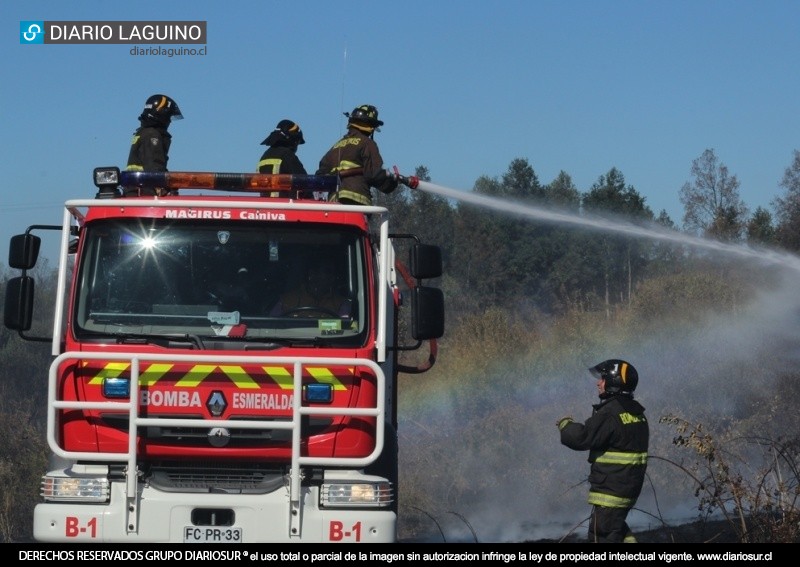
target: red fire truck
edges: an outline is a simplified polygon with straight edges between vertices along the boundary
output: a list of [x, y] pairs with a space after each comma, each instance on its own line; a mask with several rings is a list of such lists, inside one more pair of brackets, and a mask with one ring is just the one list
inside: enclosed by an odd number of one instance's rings
[[[397, 508], [397, 373], [426, 371], [435, 359], [436, 340], [445, 332], [443, 292], [422, 282], [441, 275], [441, 250], [407, 234], [391, 234], [386, 207], [333, 204], [323, 198], [336, 187], [336, 177], [194, 172], [145, 173], [98, 167], [94, 172], [96, 197], [66, 201], [62, 225], [35, 225], [11, 240], [9, 266], [22, 272], [6, 284], [5, 325], [26, 339], [52, 341], [53, 362], [49, 369], [47, 439], [52, 455], [34, 514], [34, 538], [44, 542], [170, 542], [174, 543], [325, 542], [395, 542]], [[34, 268], [41, 245], [38, 230], [61, 230], [53, 337], [31, 337], [35, 281], [28, 271]], [[428, 344], [429, 360], [419, 367], [402, 366], [399, 354]], [[166, 195], [123, 197], [122, 187], [139, 191]], [[408, 344], [399, 344], [400, 321], [408, 321]], [[408, 251], [407, 263], [395, 256]]]

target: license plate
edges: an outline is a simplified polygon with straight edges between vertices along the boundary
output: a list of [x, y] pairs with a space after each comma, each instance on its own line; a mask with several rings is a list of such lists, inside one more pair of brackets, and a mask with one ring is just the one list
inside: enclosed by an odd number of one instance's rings
[[241, 528], [235, 527], [189, 526], [184, 528], [184, 543], [242, 543], [242, 533]]

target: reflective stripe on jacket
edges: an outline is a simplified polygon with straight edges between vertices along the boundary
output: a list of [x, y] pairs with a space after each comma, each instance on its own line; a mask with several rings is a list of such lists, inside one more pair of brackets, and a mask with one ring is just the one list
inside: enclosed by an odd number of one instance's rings
[[397, 186], [397, 182], [388, 176], [383, 165], [383, 160], [377, 145], [371, 137], [355, 128], [351, 127], [346, 134], [332, 146], [320, 161], [316, 175], [338, 174], [340, 178], [340, 187], [337, 195], [331, 195], [331, 201], [346, 199], [364, 205], [369, 205], [373, 202], [370, 188], [374, 187], [383, 192], [388, 193], [394, 190]]
[[171, 136], [164, 128], [148, 127], [139, 127], [134, 134], [132, 140], [126, 170], [131, 171], [160, 172], [167, 172], [168, 155], [171, 142]]
[[260, 173], [273, 174], [307, 174], [306, 170], [293, 149], [285, 146], [271, 146], [264, 151], [257, 165], [257, 170]]

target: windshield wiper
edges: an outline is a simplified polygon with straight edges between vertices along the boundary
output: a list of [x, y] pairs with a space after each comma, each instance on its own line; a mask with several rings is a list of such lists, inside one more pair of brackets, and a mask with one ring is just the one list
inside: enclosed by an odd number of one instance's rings
[[302, 338], [298, 339], [282, 338], [272, 338], [254, 337], [250, 338], [242, 337], [232, 337], [206, 336], [205, 341], [206, 349], [217, 350], [241, 350], [245, 351], [264, 350], [275, 350], [284, 347], [294, 347], [317, 346], [322, 343], [319, 338]]
[[244, 350], [266, 349], [271, 350], [283, 347], [291, 347], [314, 346], [319, 345], [319, 338], [296, 339], [282, 338], [271, 338], [264, 340], [254, 340], [244, 345]]
[[185, 348], [188, 344], [199, 350], [205, 350], [205, 346], [202, 340], [198, 335], [185, 333], [165, 334], [120, 333], [111, 335], [115, 338], [117, 344], [152, 344], [166, 348]]

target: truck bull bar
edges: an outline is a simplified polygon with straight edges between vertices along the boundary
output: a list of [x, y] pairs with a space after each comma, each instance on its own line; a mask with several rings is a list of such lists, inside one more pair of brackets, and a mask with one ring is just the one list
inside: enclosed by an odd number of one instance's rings
[[[67, 460], [90, 460], [96, 462], [121, 462], [127, 465], [125, 470], [127, 507], [126, 528], [128, 533], [138, 532], [138, 505], [137, 476], [138, 469], [136, 445], [139, 428], [151, 426], [182, 427], [290, 430], [292, 434], [291, 465], [289, 474], [290, 496], [290, 536], [299, 536], [302, 530], [301, 481], [301, 465], [364, 467], [376, 461], [383, 449], [385, 416], [385, 376], [380, 366], [370, 359], [323, 357], [285, 357], [263, 356], [133, 353], [111, 352], [65, 352], [55, 358], [49, 369], [47, 435], [48, 444], [54, 454]], [[291, 421], [248, 421], [211, 419], [207, 420], [143, 417], [139, 416], [139, 389], [140, 367], [143, 362], [154, 362], [229, 364], [281, 364], [293, 366], [293, 408]], [[367, 416], [376, 418], [376, 437], [374, 450], [364, 458], [346, 458], [301, 456], [300, 449], [302, 439], [301, 418], [310, 415], [349, 416]], [[377, 385], [376, 406], [370, 408], [308, 407], [302, 405], [302, 369], [312, 365], [367, 367], [375, 374]], [[80, 452], [64, 450], [58, 439], [57, 422], [59, 410], [112, 410], [128, 412], [128, 452]], [[122, 361], [130, 363], [130, 401], [83, 402], [58, 399], [59, 370], [63, 363], [72, 360], [78, 361], [87, 360]]]

